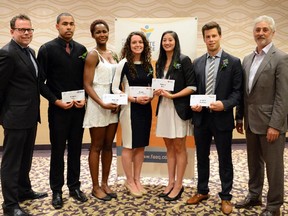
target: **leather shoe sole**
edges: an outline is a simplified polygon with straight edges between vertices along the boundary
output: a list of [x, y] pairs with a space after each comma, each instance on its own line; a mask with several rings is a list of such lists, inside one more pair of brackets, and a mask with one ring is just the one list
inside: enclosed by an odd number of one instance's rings
[[211, 196], [208, 194], [205, 195], [201, 194], [196, 194], [185, 202], [187, 203], [185, 204], [190, 205], [194, 205], [199, 203], [204, 200], [206, 200]]

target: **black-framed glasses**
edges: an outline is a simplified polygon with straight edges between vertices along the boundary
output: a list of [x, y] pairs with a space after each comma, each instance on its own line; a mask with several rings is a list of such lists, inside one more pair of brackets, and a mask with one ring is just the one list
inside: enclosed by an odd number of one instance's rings
[[13, 29], [18, 31], [24, 34], [25, 34], [26, 30], [28, 33], [33, 33], [34, 31], [34, 29], [32, 28], [13, 28]]

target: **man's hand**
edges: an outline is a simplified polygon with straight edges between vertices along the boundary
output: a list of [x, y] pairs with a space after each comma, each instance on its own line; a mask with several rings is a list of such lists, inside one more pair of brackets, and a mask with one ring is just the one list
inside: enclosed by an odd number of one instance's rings
[[243, 134], [244, 134], [243, 127], [243, 123], [241, 122], [242, 123], [238, 122], [236, 124], [236, 129], [238, 133]]
[[212, 102], [209, 107], [210, 110], [215, 111], [223, 111], [224, 110], [224, 106], [222, 102], [218, 100], [219, 101]]
[[277, 139], [278, 139], [280, 132], [277, 130], [271, 127], [269, 127], [267, 131], [267, 135], [266, 136], [267, 142], [273, 142]]

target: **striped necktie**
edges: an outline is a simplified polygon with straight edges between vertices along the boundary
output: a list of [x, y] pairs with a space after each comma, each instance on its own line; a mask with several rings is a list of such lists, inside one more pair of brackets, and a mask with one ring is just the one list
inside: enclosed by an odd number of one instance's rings
[[206, 85], [206, 93], [204, 94], [209, 95], [213, 94], [213, 82], [214, 78], [215, 64], [215, 57], [208, 57], [212, 59], [211, 60], [208, 71]]

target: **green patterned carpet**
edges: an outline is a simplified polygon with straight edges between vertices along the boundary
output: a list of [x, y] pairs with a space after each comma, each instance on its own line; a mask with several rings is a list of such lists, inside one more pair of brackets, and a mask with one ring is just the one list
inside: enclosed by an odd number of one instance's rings
[[[22, 207], [34, 215], [56, 216], [60, 215], [64, 216], [79, 215], [87, 216], [98, 215], [141, 216], [188, 215], [206, 216], [211, 215], [222, 215], [220, 208], [221, 201], [217, 195], [220, 189], [220, 182], [218, 172], [218, 163], [215, 150], [211, 150], [211, 174], [209, 188], [210, 186], [210, 198], [198, 205], [194, 206], [185, 205], [186, 200], [196, 192], [196, 187], [197, 179], [185, 179], [184, 183], [185, 189], [180, 200], [171, 202], [167, 202], [157, 196], [163, 189], [167, 182], [167, 178], [142, 178], [142, 181], [149, 193], [141, 198], [134, 198], [129, 194], [123, 184], [125, 180], [122, 176], [117, 176], [116, 165], [116, 156], [113, 157], [113, 163], [109, 183], [113, 190], [117, 191], [118, 199], [113, 199], [110, 201], [101, 201], [91, 196], [91, 183], [88, 165], [88, 152], [85, 148], [82, 155], [81, 178], [82, 185], [81, 189], [86, 193], [89, 199], [86, 203], [79, 203], [68, 196], [67, 186], [63, 187], [64, 208], [60, 210], [55, 210], [51, 204], [51, 198], [52, 194], [49, 187], [49, 152], [41, 153], [35, 152], [35, 156], [33, 160], [33, 166], [31, 172], [31, 179], [34, 191], [47, 191], [49, 196], [41, 200], [31, 201], [26, 201], [20, 204]], [[246, 153], [245, 149], [233, 150], [234, 176], [234, 183], [232, 192], [233, 196], [232, 203], [239, 201], [246, 195], [247, 189], [247, 181], [248, 177], [247, 170]], [[239, 210], [234, 208], [231, 215], [258, 215], [265, 206], [260, 207], [255, 207], [250, 210]], [[283, 215], [288, 215], [288, 206], [286, 199], [281, 209]], [[285, 183], [285, 198], [287, 199], [288, 195], [287, 180]], [[288, 150], [286, 147], [285, 152], [285, 161], [288, 161]], [[288, 178], [287, 164], [285, 172], [285, 179]], [[267, 188], [267, 183], [265, 181], [264, 194], [266, 194]], [[0, 196], [0, 203], [2, 203], [2, 196]], [[265, 205], [265, 196], [262, 201]], [[0, 215], [3, 213], [0, 209]], [[197, 176], [197, 169], [195, 175]]]

